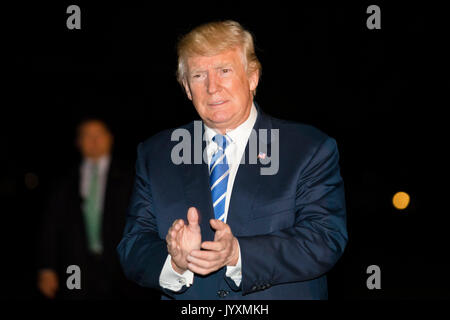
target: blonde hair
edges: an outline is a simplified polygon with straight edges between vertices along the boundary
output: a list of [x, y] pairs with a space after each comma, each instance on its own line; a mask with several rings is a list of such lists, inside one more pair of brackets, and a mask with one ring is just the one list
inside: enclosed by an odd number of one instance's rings
[[182, 86], [187, 72], [187, 58], [195, 56], [210, 56], [218, 54], [226, 50], [236, 48], [241, 48], [243, 55], [243, 62], [249, 75], [258, 70], [259, 77], [261, 75], [262, 67], [255, 53], [253, 38], [250, 32], [244, 29], [238, 22], [230, 20], [224, 21], [217, 21], [204, 24], [195, 28], [181, 38], [178, 42], [177, 48], [178, 58], [177, 80]]

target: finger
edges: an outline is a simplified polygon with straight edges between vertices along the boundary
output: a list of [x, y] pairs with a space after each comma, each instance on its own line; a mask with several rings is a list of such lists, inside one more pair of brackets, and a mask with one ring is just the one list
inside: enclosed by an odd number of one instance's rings
[[172, 230], [169, 234], [170, 239], [169, 240], [171, 241], [177, 238], [178, 232], [177, 232], [174, 230]]
[[179, 223], [179, 219], [176, 219], [173, 223], [171, 227], [170, 227], [168, 232], [171, 231], [176, 230], [176, 227]]
[[177, 232], [178, 231], [182, 228], [184, 224], [184, 220], [182, 219], [178, 219], [176, 225], [175, 223], [174, 228]]
[[175, 241], [173, 240], [171, 243], [169, 252], [172, 256], [176, 256], [178, 253], [179, 252]]
[[174, 241], [175, 239], [177, 243], [181, 243], [183, 238], [184, 233], [184, 229], [181, 229], [178, 233], [177, 231], [175, 238], [174, 236]]
[[223, 230], [227, 228], [228, 225], [220, 220], [214, 219], [210, 219], [210, 224], [213, 229], [217, 231]]
[[192, 250], [188, 256], [189, 257], [190, 256], [195, 258], [204, 260], [209, 261], [216, 261], [220, 259], [220, 255], [218, 251], [214, 251], [196, 250]]
[[171, 242], [172, 238], [173, 238], [172, 235], [173, 228], [170, 228], [167, 233], [166, 237], [166, 241], [167, 243]]
[[44, 295], [49, 298], [52, 299], [54, 298], [55, 294], [54, 290], [53, 290], [50, 288], [45, 288], [43, 291]]
[[194, 273], [202, 275], [207, 275], [212, 272], [216, 270], [212, 269], [208, 269], [197, 266], [191, 263], [188, 263], [188, 269]]
[[57, 289], [57, 284], [56, 283], [52, 283], [51, 288], [52, 292], [55, 293]]
[[174, 246], [172, 241], [168, 242], [167, 243], [167, 249], [169, 253], [173, 250]]
[[180, 222], [174, 226], [171, 232], [171, 236], [174, 238], [177, 238], [181, 232], [181, 231], [183, 228], [184, 222], [181, 222], [184, 220], [180, 220]]
[[187, 216], [188, 223], [190, 227], [197, 227], [199, 222], [199, 217], [198, 210], [194, 207], [190, 207], [188, 211]]
[[51, 297], [52, 298], [54, 298], [56, 294], [57, 291], [56, 288], [52, 288], [51, 293], [50, 291]]
[[203, 243], [202, 241], [201, 248], [202, 248], [206, 250], [220, 251], [224, 250], [225, 247], [223, 242], [221, 241], [204, 241]]
[[190, 263], [198, 267], [204, 268], [206, 269], [210, 269], [219, 265], [219, 261], [215, 260], [216, 261], [210, 261], [196, 258], [192, 256], [188, 256], [187, 259], [188, 263]]
[[43, 291], [42, 291], [44, 295], [48, 298], [53, 299], [53, 295], [52, 295], [51, 291], [45, 290]]

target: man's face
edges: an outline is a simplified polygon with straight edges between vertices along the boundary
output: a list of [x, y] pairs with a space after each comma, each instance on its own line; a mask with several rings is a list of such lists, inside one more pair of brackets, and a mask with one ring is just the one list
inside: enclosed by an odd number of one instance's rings
[[101, 157], [110, 153], [112, 145], [113, 139], [111, 134], [105, 126], [104, 124], [99, 121], [90, 121], [83, 124], [80, 128], [78, 139], [78, 146], [83, 157], [86, 158], [97, 159]]
[[199, 115], [206, 125], [219, 131], [224, 134], [227, 129], [234, 129], [247, 119], [249, 115], [253, 100], [253, 96], [251, 91], [256, 89], [258, 82], [258, 71], [248, 76], [245, 66], [244, 66], [240, 48], [228, 50], [213, 56], [198, 56], [187, 58], [187, 74], [184, 85], [188, 98], [192, 101]]

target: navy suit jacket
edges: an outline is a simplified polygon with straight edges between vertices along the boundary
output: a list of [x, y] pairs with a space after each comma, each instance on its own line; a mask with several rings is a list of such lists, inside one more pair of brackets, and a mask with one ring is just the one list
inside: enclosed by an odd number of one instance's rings
[[[193, 206], [199, 209], [202, 241], [213, 241], [214, 233], [208, 221], [214, 217], [207, 164], [174, 164], [171, 160], [172, 148], [180, 141], [171, 141], [172, 130], [163, 131], [150, 138], [138, 146], [135, 183], [123, 238], [118, 247], [119, 257], [126, 276], [142, 286], [160, 289], [164, 294], [162, 299], [327, 299], [326, 273], [330, 270], [342, 254], [347, 242], [346, 215], [343, 180], [340, 175], [336, 141], [311, 126], [274, 118], [265, 114], [257, 106], [258, 114], [254, 130], [267, 129], [269, 138], [272, 129], [279, 129], [279, 171], [274, 175], [261, 175], [260, 168], [266, 166], [259, 161], [255, 164], [249, 164], [249, 143], [247, 143], [245, 154], [247, 160], [239, 165], [231, 196], [227, 222], [240, 244], [242, 268], [242, 280], [239, 288], [226, 274], [226, 267], [206, 276], [195, 275], [193, 284], [189, 287], [184, 286], [178, 293], [159, 286], [159, 277], [168, 253], [165, 238], [168, 230], [175, 219], [186, 218], [188, 208]], [[194, 137], [194, 122], [182, 126]], [[195, 147], [192, 143], [192, 156]], [[203, 140], [202, 149], [206, 146]]]

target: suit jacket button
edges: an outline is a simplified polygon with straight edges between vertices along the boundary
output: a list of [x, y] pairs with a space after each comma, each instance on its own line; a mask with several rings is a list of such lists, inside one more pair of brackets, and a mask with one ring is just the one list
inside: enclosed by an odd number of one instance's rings
[[257, 289], [257, 286], [255, 285], [253, 286], [252, 286], [251, 290], [254, 291], [258, 290]]
[[266, 288], [270, 288], [271, 286], [270, 282], [269, 284], [268, 282], [266, 285]]
[[227, 296], [229, 292], [225, 290], [221, 290], [223, 289], [217, 291], [217, 295], [221, 298], [223, 298]]

